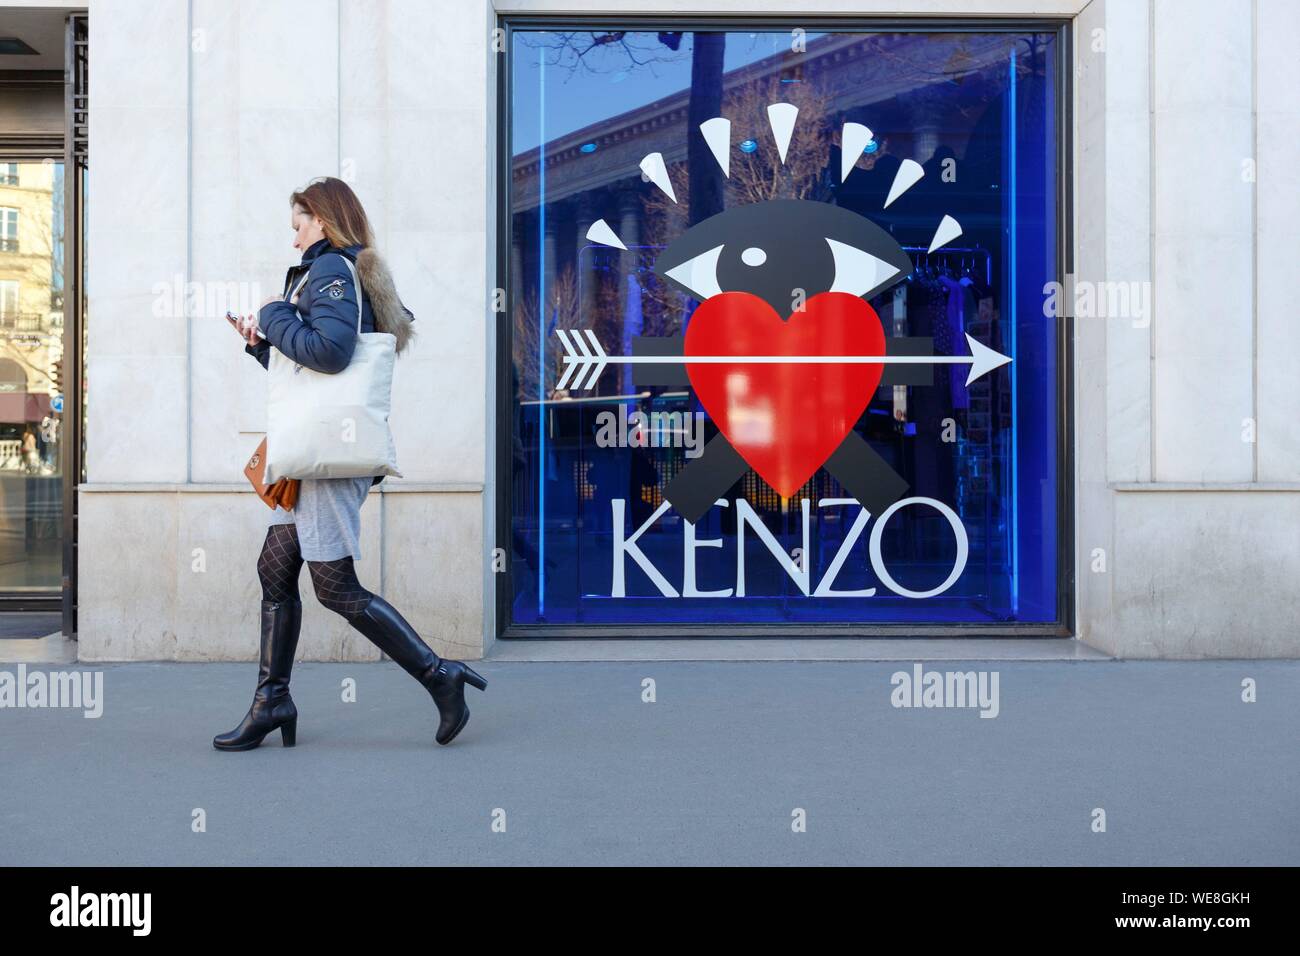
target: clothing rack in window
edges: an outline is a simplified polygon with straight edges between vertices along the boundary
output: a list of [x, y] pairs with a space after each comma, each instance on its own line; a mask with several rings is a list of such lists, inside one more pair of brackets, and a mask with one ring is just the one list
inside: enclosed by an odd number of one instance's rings
[[952, 256], [969, 256], [973, 259], [982, 257], [985, 271], [985, 283], [986, 287], [992, 288], [992, 279], [991, 270], [992, 262], [989, 250], [977, 246], [973, 247], [944, 247], [931, 253], [926, 246], [902, 246], [903, 250], [910, 255], [914, 253], [913, 266], [927, 266], [931, 260], [944, 260]]
[[[986, 376], [967, 387], [967, 404], [959, 413], [955, 408], [953, 416], [957, 421], [956, 441], [951, 445], [955, 485], [953, 503], [965, 526], [972, 550], [984, 556], [985, 589], [991, 589], [994, 576], [1002, 573], [1007, 550], [1001, 536], [1003, 516], [995, 509], [992, 490], [1004, 483], [1006, 449], [997, 443], [1001, 432], [996, 413], [1001, 400], [993, 377]], [[979, 247], [944, 247], [932, 253], [924, 246], [902, 246], [912, 259], [915, 277], [924, 279], [929, 267], [940, 266], [977, 276], [982, 262], [986, 296], [992, 289], [992, 258], [989, 250]], [[910, 282], [895, 287], [893, 335], [906, 335], [910, 325], [907, 316]], [[995, 343], [994, 319], [981, 318], [977, 312], [963, 318], [963, 330], [986, 344]], [[895, 389], [894, 406], [906, 410], [908, 402], [905, 389]]]

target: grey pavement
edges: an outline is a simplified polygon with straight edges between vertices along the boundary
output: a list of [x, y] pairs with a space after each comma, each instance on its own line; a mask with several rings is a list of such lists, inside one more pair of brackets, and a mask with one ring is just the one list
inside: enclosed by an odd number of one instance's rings
[[[254, 752], [217, 753], [210, 737], [234, 727], [250, 704], [255, 663], [26, 664], [27, 669], [103, 671], [105, 705], [97, 720], [68, 709], [0, 709], [0, 765], [4, 772], [0, 865], [562, 864], [1215, 865], [1300, 864], [1300, 661], [1126, 662], [1108, 660], [924, 662], [926, 670], [997, 670], [1000, 714], [988, 720], [972, 709], [902, 709], [891, 706], [891, 674], [911, 664], [885, 661], [686, 661], [550, 662], [490, 660], [474, 665], [490, 681], [486, 693], [466, 689], [473, 716], [461, 737], [445, 748], [432, 742], [437, 710], [425, 691], [394, 664], [298, 663], [291, 684], [299, 712], [298, 747], [284, 749], [276, 732]], [[1242, 678], [1257, 681], [1258, 702], [1241, 702]], [[340, 688], [347, 677], [356, 680], [358, 702], [343, 703]], [[807, 832], [791, 832], [793, 808], [806, 810]], [[1094, 807], [1106, 810], [1106, 833], [1090, 830]], [[655, 680], [657, 702], [642, 702], [642, 681]], [[207, 832], [191, 832], [195, 808], [204, 810]], [[497, 809], [504, 811], [505, 833], [491, 830]]]

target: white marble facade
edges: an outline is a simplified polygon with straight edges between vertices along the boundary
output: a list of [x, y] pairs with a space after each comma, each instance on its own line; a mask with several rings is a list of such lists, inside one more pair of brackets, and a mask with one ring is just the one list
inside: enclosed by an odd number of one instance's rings
[[[1300, 162], [1300, 115], [1286, 61], [1300, 45], [1300, 19], [1288, 0], [1094, 0], [1075, 21], [1075, 239], [1079, 277], [1150, 281], [1153, 293], [1149, 326], [1125, 318], [1079, 321], [1076, 335], [1077, 527], [1078, 633], [1083, 640], [1121, 657], [1300, 657], [1300, 549], [1291, 532], [1300, 500], [1300, 376], [1293, 361], [1300, 328], [1288, 303], [1289, 272], [1281, 250], [1300, 239], [1300, 196], [1293, 179]], [[1093, 50], [1100, 30], [1105, 52]]]
[[[706, 0], [218, 0], [168, 0], [146, 4], [90, 0], [91, 118], [88, 485], [81, 492], [80, 651], [83, 659], [248, 659], [254, 651], [258, 591], [253, 567], [264, 507], [240, 488], [239, 469], [263, 426], [261, 371], [216, 314], [157, 314], [158, 284], [239, 282], [271, 295], [292, 260], [286, 196], [316, 174], [347, 176], [366, 203], [420, 336], [398, 367], [393, 424], [405, 478], [372, 495], [363, 512], [363, 580], [385, 592], [442, 653], [473, 659], [491, 643], [491, 471], [493, 322], [495, 65], [488, 41], [496, 12], [717, 12]], [[1300, 549], [1293, 529], [1300, 518], [1300, 326], [1290, 305], [1291, 258], [1300, 236], [1300, 111], [1290, 66], [1300, 41], [1293, 0], [829, 0], [797, 5], [808, 14], [1033, 15], [1075, 17], [1073, 151], [1076, 274], [1083, 279], [1150, 282], [1153, 307], [1149, 325], [1122, 318], [1079, 320], [1076, 332], [1077, 634], [1117, 656], [1204, 657], [1300, 656]], [[369, 660], [375, 649], [309, 600], [303, 657]], [[725, 6], [732, 12], [790, 14], [790, 3], [755, 0]]]
[[[488, 429], [487, 351], [489, 90], [488, 7], [405, 0], [174, 0], [145, 4], [90, 2], [92, 73], [88, 371], [88, 482], [80, 492], [80, 655], [84, 659], [246, 659], [255, 654], [259, 590], [254, 564], [265, 526], [266, 508], [243, 489], [241, 467], [265, 428], [264, 370], [245, 353], [223, 319], [226, 283], [251, 308], [279, 290], [285, 268], [299, 258], [291, 246], [288, 195], [316, 175], [346, 177], [364, 201], [405, 303], [416, 314], [417, 337], [397, 365], [392, 424], [404, 479], [388, 479], [363, 507], [361, 580], [393, 602], [441, 654], [477, 659], [486, 646], [484, 488]], [[374, 646], [307, 596], [301, 654], [306, 659], [365, 660], [378, 656]], [[196, 282], [209, 293], [197, 309], [160, 309], [158, 286]]]

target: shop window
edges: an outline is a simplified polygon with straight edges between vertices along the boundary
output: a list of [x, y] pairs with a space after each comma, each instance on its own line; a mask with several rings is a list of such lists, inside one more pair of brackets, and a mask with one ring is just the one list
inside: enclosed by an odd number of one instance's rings
[[502, 190], [508, 213], [509, 325], [502, 332], [499, 485], [504, 522], [500, 614], [507, 634], [540, 625], [663, 633], [675, 626], [804, 628], [884, 625], [1060, 629], [1065, 605], [1064, 330], [1043, 311], [1043, 289], [1060, 275], [1060, 33], [1003, 24], [971, 32], [754, 30], [665, 32], [556, 26], [512, 28], [509, 49], [509, 164]]

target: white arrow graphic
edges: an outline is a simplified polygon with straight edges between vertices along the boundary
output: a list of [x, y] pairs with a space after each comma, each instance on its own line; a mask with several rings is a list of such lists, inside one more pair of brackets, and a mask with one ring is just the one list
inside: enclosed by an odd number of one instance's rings
[[591, 389], [607, 364], [930, 364], [934, 365], [967, 364], [971, 366], [966, 382], [968, 386], [983, 375], [1012, 361], [1009, 357], [983, 345], [966, 333], [966, 338], [971, 354], [966, 356], [848, 355], [766, 355], [685, 356], [681, 355], [646, 356], [609, 356], [600, 345], [592, 330], [556, 330], [566, 352], [561, 360], [567, 366], [556, 388], [561, 389], [574, 377], [574, 388]]

